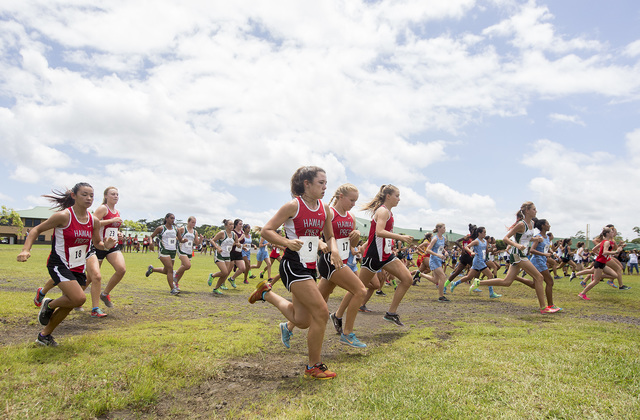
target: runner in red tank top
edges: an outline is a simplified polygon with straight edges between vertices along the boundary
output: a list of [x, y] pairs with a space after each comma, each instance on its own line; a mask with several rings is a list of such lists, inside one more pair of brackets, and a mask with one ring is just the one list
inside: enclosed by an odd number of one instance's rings
[[[360, 232], [355, 229], [355, 220], [349, 212], [355, 204], [359, 195], [357, 188], [351, 184], [344, 184], [337, 189], [329, 204], [333, 203], [335, 207], [330, 207], [332, 228], [335, 236], [340, 258], [343, 264], [340, 269], [332, 263], [333, 253], [327, 253], [320, 256], [318, 260], [318, 270], [321, 276], [318, 287], [326, 302], [337, 284], [347, 291], [338, 311], [329, 315], [336, 330], [340, 335], [340, 343], [359, 348], [366, 348], [365, 344], [358, 339], [353, 331], [355, 319], [366, 295], [366, 289], [358, 277], [346, 264], [349, 257], [350, 248], [357, 245], [360, 239]], [[347, 319], [342, 328], [342, 316], [347, 310]], [[287, 330], [292, 331], [294, 326], [291, 322], [287, 324]]]
[[382, 269], [400, 280], [389, 308], [383, 319], [399, 326], [403, 326], [396, 311], [402, 299], [412, 284], [412, 277], [406, 266], [392, 254], [392, 244], [394, 240], [402, 241], [408, 243], [414, 241], [412, 236], [393, 233], [393, 217], [391, 211], [393, 207], [397, 206], [400, 200], [400, 193], [397, 187], [390, 185], [383, 185], [374, 199], [363, 208], [373, 213], [368, 241], [362, 266], [360, 273], [360, 278], [364, 285], [369, 288], [365, 302], [369, 299], [373, 292], [380, 287], [377, 279], [376, 272]]
[[20, 262], [25, 262], [30, 256], [31, 247], [38, 236], [47, 230], [55, 229], [55, 237], [52, 244], [52, 251], [48, 260], [47, 267], [54, 282], [64, 295], [54, 300], [44, 298], [39, 315], [39, 321], [44, 327], [42, 331], [38, 336], [36, 343], [47, 346], [58, 346], [51, 334], [60, 322], [67, 316], [71, 309], [82, 305], [86, 299], [84, 291], [86, 284], [86, 277], [83, 272], [87, 253], [92, 241], [97, 249], [109, 249], [115, 245], [115, 241], [112, 237], [103, 243], [99, 234], [99, 224], [96, 218], [87, 211], [93, 202], [93, 189], [88, 183], [77, 183], [73, 189], [65, 192], [56, 192], [50, 196], [44, 196], [55, 202], [60, 210], [45, 221], [31, 230], [26, 238], [22, 251], [16, 259]]
[[[325, 170], [314, 166], [300, 167], [291, 178], [291, 193], [294, 199], [281, 207], [262, 229], [262, 236], [269, 242], [287, 248], [279, 269], [282, 282], [292, 294], [291, 302], [271, 291], [271, 284], [265, 281], [259, 282], [254, 293], [249, 298], [249, 302], [254, 303], [259, 300], [267, 301], [279, 309], [282, 314], [295, 326], [302, 329], [308, 328], [307, 342], [309, 354], [309, 362], [305, 370], [305, 376], [317, 379], [330, 379], [337, 376], [322, 363], [321, 351], [326, 326], [329, 316], [327, 305], [315, 282], [315, 258], [318, 252], [326, 253], [331, 251], [331, 261], [337, 268], [341, 268], [343, 264], [338, 251], [332, 228], [328, 206], [322, 204], [320, 200], [324, 195], [327, 179]], [[283, 344], [288, 348], [291, 334], [286, 323], [280, 323]], [[282, 238], [275, 230], [285, 223], [287, 238]], [[321, 232], [324, 236], [325, 242], [320, 242], [318, 236]]]

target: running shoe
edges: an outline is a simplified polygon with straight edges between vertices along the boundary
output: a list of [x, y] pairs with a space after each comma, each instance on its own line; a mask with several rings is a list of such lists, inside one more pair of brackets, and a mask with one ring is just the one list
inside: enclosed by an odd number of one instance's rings
[[58, 346], [58, 344], [54, 339], [52, 335], [43, 335], [39, 333], [36, 342], [39, 345], [45, 346], [56, 347]]
[[228, 290], [228, 289], [224, 284], [220, 286], [220, 289], [223, 290]]
[[281, 340], [284, 346], [288, 349], [290, 349], [290, 338], [292, 337], [293, 333], [293, 332], [289, 330], [287, 326], [287, 322], [284, 322], [279, 324], [281, 332]]
[[107, 315], [106, 313], [99, 308], [95, 308], [97, 309], [92, 309], [90, 316], [92, 317], [99, 318], [106, 317]]
[[438, 298], [438, 302], [450, 302], [450, 301], [446, 296], [442, 296]]
[[554, 280], [555, 278], [557, 280], [563, 278], [559, 276], [554, 276]]
[[36, 295], [34, 299], [34, 304], [38, 307], [40, 307], [42, 305], [43, 299], [46, 297], [44, 296], [46, 295], [42, 294], [43, 287], [41, 287], [37, 289]]
[[312, 367], [306, 367], [304, 375], [306, 378], [322, 380], [332, 379], [336, 377], [336, 373], [329, 370], [326, 365], [322, 363], [318, 363]]
[[102, 293], [100, 293], [100, 299], [106, 306], [110, 308], [114, 306], [112, 302], [109, 294], [106, 295]]
[[214, 294], [212, 295], [217, 295], [219, 296], [224, 294], [218, 289], [213, 289], [212, 293]]
[[471, 283], [471, 285], [469, 289], [469, 294], [473, 294], [471, 293], [479, 286], [480, 280], [478, 279], [474, 279]]
[[478, 288], [477, 288], [473, 290], [473, 292], [480, 293], [482, 292], [482, 289]]
[[591, 299], [587, 297], [586, 294], [580, 293], [579, 292], [578, 297], [584, 300], [589, 300]]
[[419, 270], [417, 271], [416, 272], [413, 277], [413, 283], [415, 286], [416, 282], [420, 279], [420, 272]]
[[351, 332], [353, 333], [347, 334], [349, 335], [341, 334], [339, 341], [340, 343], [348, 345], [352, 347], [359, 348], [365, 348], [368, 346], [367, 345], [363, 343], [356, 337], [355, 333]]
[[586, 281], [581, 281], [580, 284], [582, 287], [586, 287]]
[[631, 289], [631, 287], [626, 285], [623, 285], [619, 287], [619, 290], [627, 290]]
[[551, 306], [548, 307], [551, 308], [555, 310], [556, 312], [560, 312], [564, 309], [555, 305], [551, 305]]
[[147, 270], [145, 276], [148, 277], [153, 273], [153, 266], [151, 265], [149, 265]]
[[256, 286], [256, 290], [249, 296], [248, 301], [252, 304], [259, 300], [265, 301], [264, 300], [263, 295], [271, 290], [271, 284], [265, 280], [261, 280]]
[[208, 279], [208, 286], [212, 286], [213, 275], [214, 274], [210, 273]]
[[576, 272], [572, 272], [572, 273], [569, 280], [570, 280], [570, 282], [577, 277], [575, 273]]
[[543, 314], [550, 314], [558, 312], [558, 311], [550, 306], [540, 309], [540, 313]]
[[499, 298], [503, 296], [500, 294], [495, 293], [491, 293], [490, 296], [490, 298]]
[[236, 288], [236, 284], [234, 279], [233, 278], [229, 278], [228, 280], [231, 285], [234, 289]]
[[387, 295], [381, 290], [378, 290], [374, 293], [379, 296], [383, 296], [383, 297]]
[[175, 295], [174, 296], [179, 294], [180, 292], [180, 290], [176, 287], [174, 287], [170, 292], [171, 295]]
[[49, 307], [49, 303], [53, 300], [45, 297], [41, 306], [38, 317], [39, 323], [44, 326], [48, 324], [52, 314], [53, 314], [54, 310]]
[[387, 312], [386, 313], [383, 317], [383, 319], [387, 321], [395, 324], [399, 326], [404, 326], [404, 325], [400, 320], [398, 314], [391, 314]]
[[450, 283], [450, 293], [453, 294], [455, 287], [460, 283], [455, 282], [451, 282], [453, 283]]
[[371, 310], [366, 307], [366, 305], [361, 305], [363, 306], [359, 307], [359, 311], [362, 312], [369, 313], [367, 312], [372, 312]]
[[330, 313], [330, 318], [332, 321], [337, 334], [341, 334], [343, 333], [342, 322], [342, 318], [337, 318], [335, 314], [336, 313]]
[[261, 272], [259, 276], [262, 280], [264, 276], [264, 272]]
[[[248, 280], [244, 280], [243, 284], [244, 283], [245, 284], [249, 284], [249, 281]], [[255, 278], [255, 276], [251, 277], [254, 278]]]
[[614, 282], [610, 280], [606, 282], [608, 283], [607, 284], [612, 287], [617, 289], [619, 287], [613, 283]]

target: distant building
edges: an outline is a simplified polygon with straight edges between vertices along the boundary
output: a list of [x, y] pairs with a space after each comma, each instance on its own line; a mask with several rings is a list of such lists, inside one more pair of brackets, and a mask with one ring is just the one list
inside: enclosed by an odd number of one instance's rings
[[[0, 226], [0, 243], [19, 244], [23, 243], [30, 229], [38, 225], [49, 218], [56, 211], [44, 206], [39, 206], [31, 209], [16, 211], [19, 215], [24, 225], [24, 229], [20, 233], [18, 228], [14, 226]], [[53, 228], [39, 235], [35, 243], [40, 244], [50, 244], [52, 240]]]

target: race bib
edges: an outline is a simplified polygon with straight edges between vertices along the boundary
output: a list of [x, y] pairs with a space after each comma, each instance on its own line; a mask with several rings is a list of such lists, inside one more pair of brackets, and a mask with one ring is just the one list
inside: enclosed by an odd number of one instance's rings
[[545, 254], [548, 253], [549, 249], [549, 245], [545, 245], [544, 247], [544, 251], [543, 251]]
[[230, 252], [232, 247], [230, 246], [232, 245], [228, 245], [224, 247], [223, 250], [224, 251], [227, 253], [229, 253]]
[[316, 261], [318, 249], [319, 238], [316, 236], [302, 236], [302, 237], [297, 238], [304, 242], [301, 248], [298, 252], [302, 263], [311, 263]]
[[85, 264], [86, 256], [86, 246], [78, 246], [74, 247], [69, 247], [69, 268], [74, 268]]
[[114, 228], [110, 227], [112, 228], [106, 228], [104, 234], [104, 239], [112, 238], [117, 239], [118, 232], [118, 228]]
[[340, 258], [343, 260], [349, 259], [350, 241], [348, 237], [347, 238], [343, 238], [339, 239], [336, 240], [339, 252]]
[[444, 247], [445, 246], [440, 246], [437, 251], [438, 254], [443, 255]]
[[483, 250], [482, 253], [482, 259], [483, 261], [486, 260], [486, 250]]
[[176, 239], [174, 238], [169, 238], [167, 242], [169, 247], [174, 248], [175, 248], [176, 243]]
[[187, 248], [187, 249], [191, 249], [193, 245], [193, 242], [190, 240], [188, 240], [185, 244]]
[[384, 238], [384, 245], [383, 252], [386, 254], [391, 254], [392, 250], [392, 246], [393, 240], [389, 238]]

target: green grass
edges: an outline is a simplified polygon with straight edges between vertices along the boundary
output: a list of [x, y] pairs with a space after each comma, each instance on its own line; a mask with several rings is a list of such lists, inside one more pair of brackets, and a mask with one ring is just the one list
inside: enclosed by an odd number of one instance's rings
[[[555, 290], [556, 302], [566, 310], [560, 316], [541, 316], [535, 313], [535, 295], [521, 284], [507, 289], [500, 301], [465, 296], [464, 288], [454, 295], [458, 302], [469, 302], [469, 312], [433, 323], [427, 315], [402, 332], [382, 322], [367, 336], [375, 343], [366, 352], [342, 348], [331, 351], [330, 368], [340, 374], [334, 381], [309, 381], [299, 377], [283, 379], [267, 393], [254, 395], [248, 403], [231, 407], [225, 416], [243, 418], [457, 418], [640, 418], [640, 357], [638, 349], [640, 276], [625, 276], [625, 282], [634, 287], [627, 294], [601, 284], [590, 293], [590, 303], [576, 299], [576, 284], [558, 280]], [[32, 343], [39, 329], [32, 300], [35, 289], [47, 280], [45, 262], [49, 247], [34, 247], [32, 259], [24, 264], [15, 262], [19, 246], [1, 246], [0, 251], [0, 332], [11, 339], [0, 347], [0, 418], [90, 418], [125, 409], [139, 416], [177, 390], [187, 390], [218, 377], [231, 361], [247, 357], [266, 357], [283, 352], [269, 320], [277, 311], [268, 305], [251, 306], [229, 299], [211, 298], [205, 279], [214, 266], [212, 257], [196, 255], [193, 266], [181, 283], [185, 293], [178, 298], [169, 296], [167, 283], [158, 273], [147, 279], [143, 274], [148, 264], [158, 264], [153, 254], [126, 254], [128, 273], [112, 294], [116, 306], [104, 320], [93, 320], [85, 313], [71, 313], [55, 333], [59, 348], [38, 348]], [[404, 303], [438, 310], [431, 288], [411, 288]], [[473, 299], [490, 306], [488, 310], [473, 310]], [[230, 290], [226, 295], [247, 297], [247, 286], [241, 291]], [[522, 307], [522, 311], [501, 312], [500, 305]], [[107, 263], [102, 269], [105, 284], [113, 271]], [[173, 414], [184, 416], [184, 408], [175, 407]], [[207, 417], [216, 413], [191, 413]], [[376, 302], [390, 302], [390, 295]], [[299, 353], [289, 353], [297, 359], [303, 360]]]

